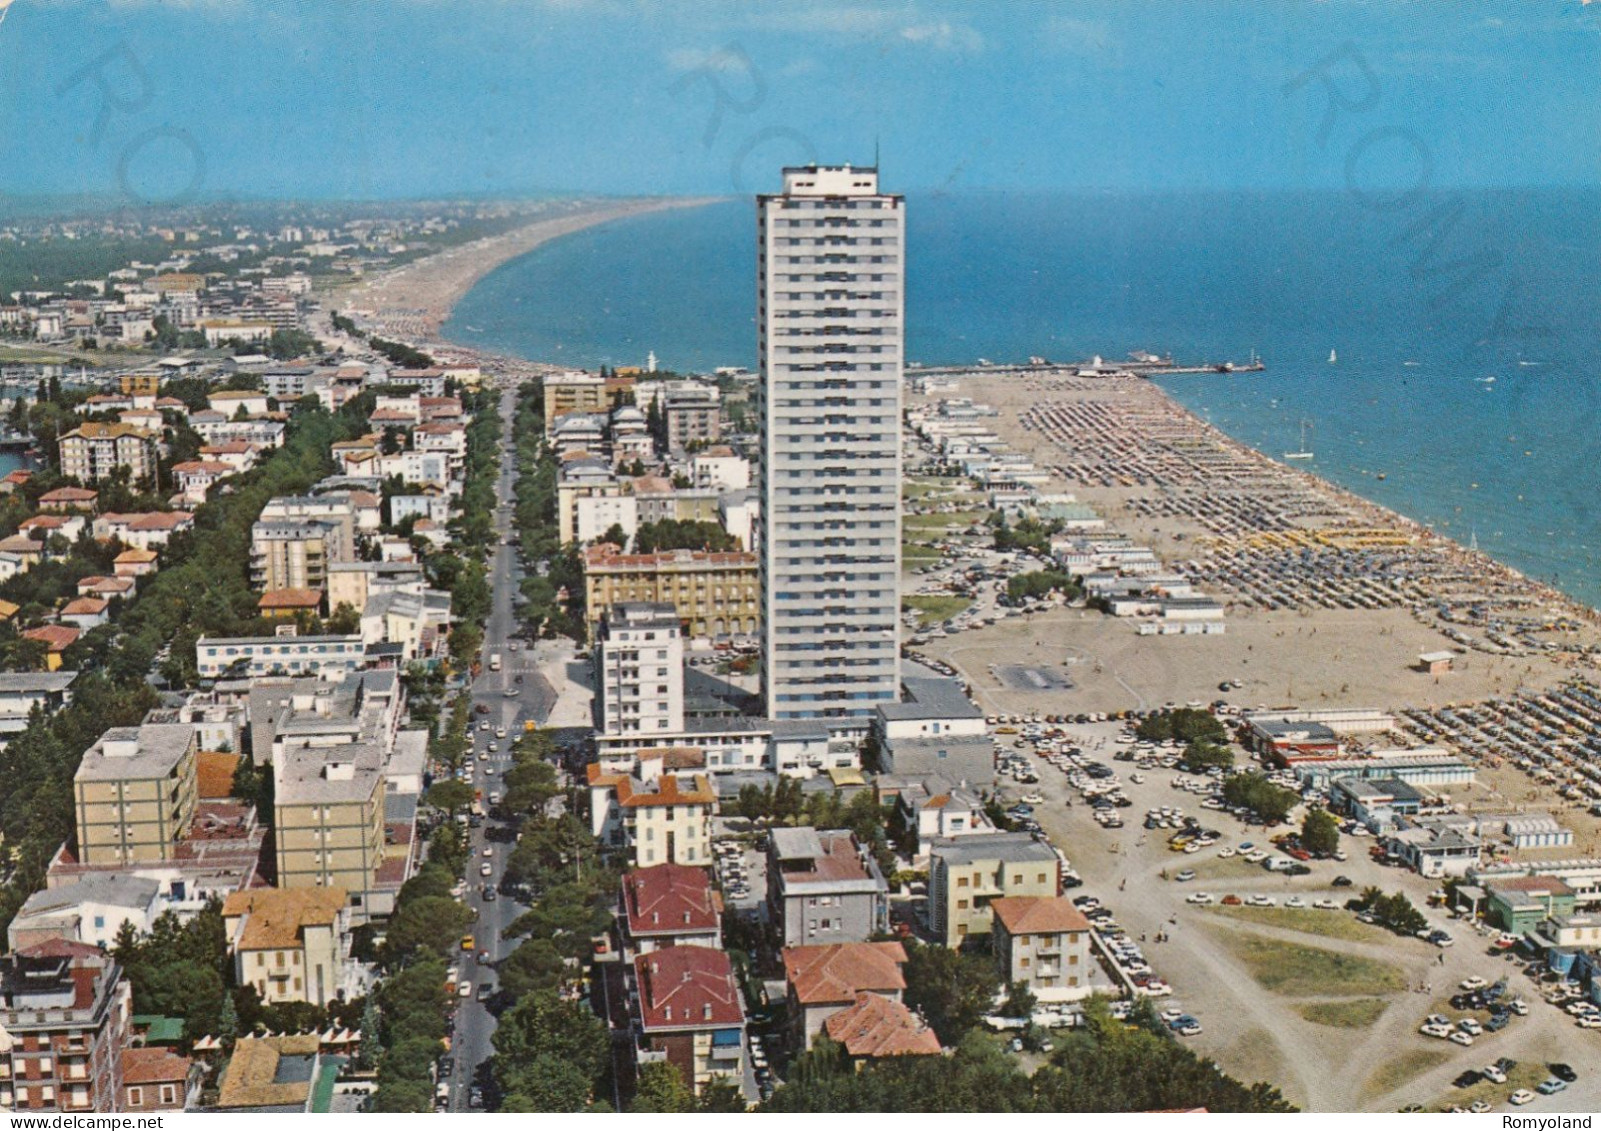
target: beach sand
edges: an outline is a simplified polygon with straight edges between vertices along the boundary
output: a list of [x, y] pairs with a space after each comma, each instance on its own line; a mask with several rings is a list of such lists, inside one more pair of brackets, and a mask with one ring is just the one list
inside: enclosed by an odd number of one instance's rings
[[[329, 294], [325, 305], [360, 318], [376, 333], [423, 348], [439, 342], [439, 332], [455, 304], [483, 277], [503, 263], [532, 251], [546, 242], [607, 222], [669, 208], [695, 207], [711, 201], [704, 199], [686, 198], [613, 201], [579, 201], [551, 204], [551, 213], [513, 230], [451, 248], [415, 262], [376, 275]], [[468, 348], [451, 345], [458, 352]]]
[[[1430, 604], [1371, 609], [1326, 608], [1310, 603], [1292, 609], [1263, 609], [1223, 585], [1204, 583], [1200, 587], [1226, 603], [1226, 634], [1218, 636], [1138, 636], [1133, 621], [1084, 610], [1057, 609], [933, 640], [919, 650], [953, 665], [967, 678], [985, 711], [1010, 713], [1107, 711], [1220, 699], [1244, 706], [1431, 708], [1553, 686], [1576, 674], [1596, 675], [1594, 659], [1566, 649], [1601, 644], [1595, 611], [1385, 509], [1237, 443], [1186, 411], [1151, 382], [1130, 378], [1089, 383], [967, 372], [959, 392], [998, 410], [987, 422], [1002, 439], [1046, 469], [1079, 455], [1021, 422], [1026, 413], [1044, 404], [1110, 399], [1130, 422], [1153, 418], [1186, 443], [1222, 448], [1231, 475], [1245, 477], [1229, 490], [1245, 501], [1301, 491], [1341, 519], [1334, 525], [1307, 520], [1308, 531], [1347, 524], [1397, 533], [1441, 574], [1465, 576], [1501, 607], [1573, 619], [1579, 628], [1546, 635], [1562, 644], [1564, 652], [1505, 655], [1456, 646]], [[1110, 518], [1109, 528], [1151, 547], [1170, 565], [1206, 556], [1208, 546], [1253, 552], [1260, 540], [1248, 529], [1225, 538], [1185, 515], [1152, 515], [1150, 503], [1178, 497], [1197, 502], [1204, 515], [1210, 495], [1206, 478], [1175, 488], [1160, 484], [1101, 486], [1057, 475], [1042, 490], [1073, 495]], [[1077, 686], [1061, 691], [1013, 691], [994, 675], [990, 666], [1033, 661], [1061, 667]], [[1138, 425], [1121, 438], [1128, 447], [1107, 457], [1113, 465], [1159, 465], [1165, 451], [1144, 450]], [[1416, 668], [1420, 652], [1459, 651], [1454, 670], [1437, 677]], [[1237, 678], [1244, 686], [1224, 693], [1218, 683]], [[907, 397], [913, 406], [935, 398]]]

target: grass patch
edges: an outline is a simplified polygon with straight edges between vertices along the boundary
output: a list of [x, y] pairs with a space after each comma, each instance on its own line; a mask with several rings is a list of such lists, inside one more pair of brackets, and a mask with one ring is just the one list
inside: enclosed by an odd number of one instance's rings
[[1389, 964], [1320, 948], [1284, 942], [1257, 935], [1225, 931], [1225, 945], [1246, 965], [1254, 979], [1267, 990], [1286, 996], [1377, 995], [1397, 992], [1405, 988], [1406, 980], [1401, 971]]
[[903, 564], [911, 563], [920, 564], [928, 562], [939, 562], [943, 556], [940, 551], [931, 547], [903, 542], [902, 547], [902, 558]]
[[954, 596], [920, 595], [910, 595], [902, 599], [902, 611], [917, 611], [919, 615], [919, 623], [922, 628], [942, 622], [970, 607], [972, 602], [966, 598]]
[[1389, 1002], [1379, 998], [1362, 998], [1350, 1000], [1307, 1003], [1297, 1007], [1297, 1011], [1308, 1021], [1320, 1025], [1337, 1028], [1358, 1029], [1370, 1027], [1388, 1008]]
[[[1476, 1101], [1483, 1100], [1493, 1105], [1504, 1104], [1512, 1093], [1520, 1088], [1531, 1090], [1551, 1075], [1543, 1064], [1521, 1063], [1507, 1073], [1507, 1081], [1504, 1085], [1485, 1080], [1465, 1089], [1452, 1088], [1450, 1092], [1427, 1105], [1426, 1111], [1446, 1112], [1453, 1104], [1465, 1108]], [[1480, 1065], [1492, 1062], [1496, 1058], [1488, 1056], [1476, 1063]]]
[[1322, 937], [1347, 941], [1382, 943], [1394, 938], [1390, 933], [1359, 921], [1351, 913], [1307, 908], [1287, 908], [1227, 907], [1214, 905], [1207, 910], [1235, 919]]
[[1371, 1099], [1385, 1095], [1401, 1087], [1413, 1079], [1445, 1062], [1450, 1054], [1440, 1048], [1416, 1048], [1401, 1052], [1389, 1058], [1374, 1071], [1364, 1083], [1362, 1093], [1364, 1098]]

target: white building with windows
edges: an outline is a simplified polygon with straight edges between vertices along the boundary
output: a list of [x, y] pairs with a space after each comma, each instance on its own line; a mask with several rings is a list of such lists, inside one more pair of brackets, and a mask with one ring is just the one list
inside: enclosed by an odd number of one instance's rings
[[898, 689], [898, 580], [900, 569], [900, 429], [904, 326], [904, 198], [879, 192], [877, 170], [842, 166], [786, 167], [782, 193], [759, 195], [758, 326], [761, 377], [754, 396], [762, 437], [758, 475], [764, 646], [762, 684], [767, 714], [776, 720], [817, 717], [861, 717], [864, 725], [879, 704], [896, 701]]
[[675, 606], [666, 603], [624, 602], [611, 606], [602, 619], [594, 650], [599, 694], [595, 699], [596, 728], [604, 734], [674, 735], [684, 730], [683, 638]]

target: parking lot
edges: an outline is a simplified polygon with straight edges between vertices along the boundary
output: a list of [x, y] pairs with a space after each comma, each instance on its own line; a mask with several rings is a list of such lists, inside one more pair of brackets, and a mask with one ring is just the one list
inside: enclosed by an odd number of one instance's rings
[[[1571, 1063], [1579, 1079], [1552, 1096], [1535, 1094], [1530, 1112], [1588, 1110], [1601, 1096], [1601, 1035], [1578, 1030], [1574, 1018], [1545, 1002], [1520, 963], [1488, 954], [1490, 939], [1436, 910], [1426, 910], [1430, 930], [1447, 932], [1455, 945], [1442, 947], [1359, 922], [1342, 905], [1368, 885], [1405, 893], [1420, 909], [1426, 906], [1433, 882], [1371, 861], [1361, 838], [1341, 837], [1347, 861], [1310, 861], [1304, 876], [1270, 872], [1249, 858], [1269, 848], [1263, 829], [1201, 804], [1210, 788], [1195, 775], [1159, 768], [1142, 771], [1115, 759], [1120, 723], [1067, 725], [1070, 739], [1106, 776], [1078, 778], [1122, 795], [1128, 805], [1110, 809], [1119, 823], [1110, 827], [1061, 770], [997, 737], [1037, 767], [1038, 782], [1005, 782], [1001, 793], [1009, 802], [1037, 796], [1031, 816], [1070, 860], [1084, 887], [1068, 894], [1101, 899], [1130, 938], [1142, 944], [1153, 974], [1173, 988], [1163, 1007], [1180, 1009], [1199, 1023], [1195, 1046], [1244, 1080], [1271, 1079], [1295, 1102], [1313, 1110], [1383, 1110], [1453, 1101], [1453, 1080], [1503, 1057], [1515, 1060], [1524, 1078], [1538, 1070], [1544, 1083], [1549, 1062]], [[1448, 1000], [1463, 979], [1507, 980], [1511, 996], [1524, 999], [1530, 1011], [1465, 1045], [1418, 1032], [1429, 1013], [1455, 1013]], [[1177, 828], [1144, 828], [1147, 813], [1165, 807], [1217, 834], [1206, 844], [1174, 851], [1169, 842]], [[1510, 1090], [1488, 1097], [1505, 1111]]]

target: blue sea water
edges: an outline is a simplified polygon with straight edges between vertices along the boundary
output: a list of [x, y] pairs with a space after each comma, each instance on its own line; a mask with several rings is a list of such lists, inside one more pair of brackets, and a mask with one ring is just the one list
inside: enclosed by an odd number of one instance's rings
[[[1161, 382], [1181, 402], [1240, 440], [1275, 456], [1299, 447], [1302, 421], [1315, 459], [1302, 467], [1468, 543], [1593, 605], [1601, 605], [1601, 464], [1601, 190], [1506, 190], [1376, 201], [1344, 194], [1198, 194], [1162, 196], [914, 195], [908, 198], [907, 358], [927, 364], [1123, 356], [1136, 348], [1171, 354], [1180, 363], [1263, 357], [1266, 373], [1168, 377]], [[653, 349], [663, 367], [686, 370], [754, 364], [755, 218], [751, 202], [733, 202], [630, 218], [554, 241], [488, 275], [458, 306], [444, 333], [460, 343], [574, 365], [640, 364]]]

